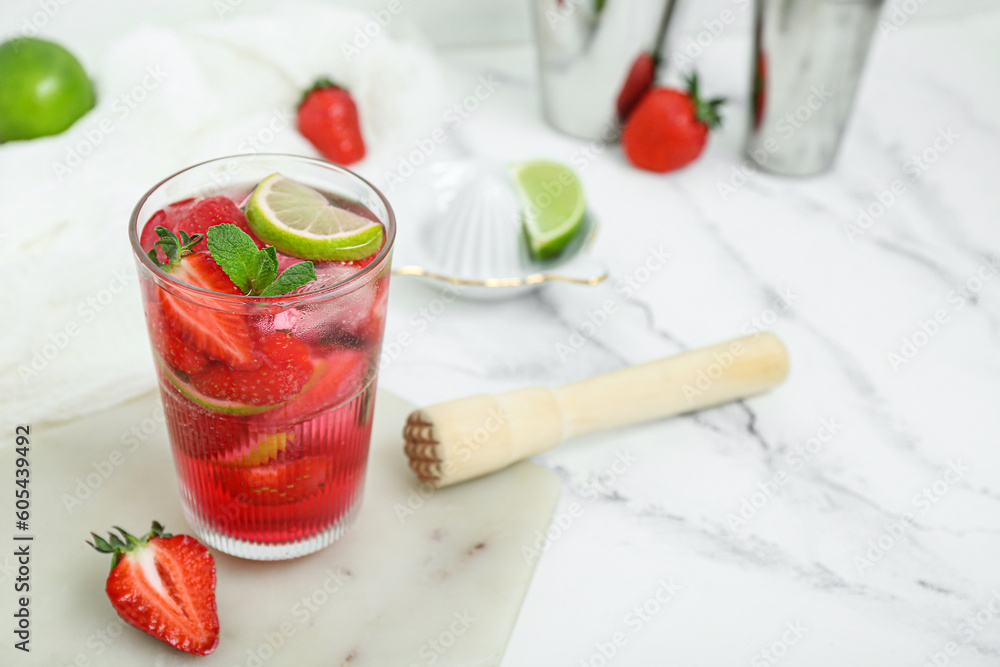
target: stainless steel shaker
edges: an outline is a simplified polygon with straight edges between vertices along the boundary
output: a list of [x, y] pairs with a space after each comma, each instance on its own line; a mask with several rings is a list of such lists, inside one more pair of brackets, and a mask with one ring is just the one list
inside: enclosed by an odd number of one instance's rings
[[746, 151], [762, 170], [782, 175], [805, 176], [822, 172], [833, 164], [844, 128], [849, 116], [858, 82], [883, 0], [756, 0], [751, 122]]
[[544, 113], [549, 123], [562, 132], [585, 139], [612, 141], [619, 135], [618, 101], [632, 69], [640, 57], [660, 54], [675, 0], [532, 0]]

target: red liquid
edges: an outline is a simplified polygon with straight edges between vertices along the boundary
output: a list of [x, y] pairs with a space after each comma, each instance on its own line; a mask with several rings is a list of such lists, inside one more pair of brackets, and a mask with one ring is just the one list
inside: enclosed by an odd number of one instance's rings
[[[197, 533], [213, 545], [231, 553], [249, 555], [233, 541], [268, 547], [314, 539], [332, 541], [348, 526], [362, 493], [371, 429], [378, 355], [381, 342], [388, 285], [387, 258], [355, 291], [281, 311], [268, 306], [235, 315], [211, 305], [184, 301], [183, 310], [196, 318], [177, 317], [178, 300], [148, 277], [143, 280], [147, 320], [160, 375], [160, 388], [186, 512]], [[239, 365], [198, 334], [197, 322], [234, 326], [251, 347], [242, 350]], [[361, 270], [368, 262], [325, 262], [315, 264], [320, 283], [333, 284]], [[140, 236], [145, 250], [156, 239], [151, 227], [164, 224], [165, 215], [153, 215]], [[302, 260], [279, 256], [282, 267]]]
[[[176, 464], [191, 519], [207, 529], [235, 539], [268, 544], [299, 541], [320, 533], [339, 522], [356, 506], [362, 492], [371, 427], [374, 387], [374, 381], [347, 403], [297, 423], [256, 423], [249, 419], [210, 415], [174, 390], [165, 386], [162, 392]], [[255, 465], [248, 462], [251, 450], [283, 443], [284, 450]], [[212, 445], [221, 441], [229, 445], [220, 449]]]

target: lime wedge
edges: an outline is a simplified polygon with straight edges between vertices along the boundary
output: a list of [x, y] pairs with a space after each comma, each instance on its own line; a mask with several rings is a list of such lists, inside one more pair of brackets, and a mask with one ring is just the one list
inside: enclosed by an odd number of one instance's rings
[[510, 165], [510, 172], [523, 203], [523, 222], [532, 255], [539, 260], [549, 259], [559, 254], [580, 230], [586, 207], [582, 184], [576, 174], [566, 166], [552, 161], [541, 160]]
[[380, 224], [330, 203], [324, 195], [316, 190], [275, 173], [262, 180], [255, 189], [246, 205], [246, 215], [252, 231], [263, 241], [274, 246], [280, 252], [303, 259], [318, 260], [356, 260], [368, 257], [377, 251], [382, 243], [383, 228]]

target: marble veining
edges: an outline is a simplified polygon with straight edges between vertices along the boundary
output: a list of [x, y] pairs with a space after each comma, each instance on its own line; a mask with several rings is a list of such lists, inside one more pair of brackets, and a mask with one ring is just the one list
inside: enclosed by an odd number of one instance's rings
[[[139, 192], [170, 170], [207, 158], [246, 150], [246, 141], [287, 116], [286, 105], [315, 67], [329, 63], [347, 76], [369, 71], [400, 87], [369, 87], [362, 108], [372, 112], [372, 154], [357, 169], [387, 193], [403, 226], [420, 214], [414, 202], [434, 162], [470, 157], [508, 162], [540, 157], [563, 160], [579, 171], [600, 231], [591, 251], [611, 275], [593, 288], [553, 283], [514, 299], [485, 302], [461, 298], [461, 292], [396, 276], [392, 281], [380, 385], [421, 406], [472, 394], [565, 383], [756, 331], [774, 331], [789, 347], [792, 371], [785, 385], [768, 394], [693, 415], [579, 439], [535, 458], [560, 476], [564, 490], [550, 526], [519, 532], [504, 521], [509, 505], [545, 504], [496, 476], [483, 481], [491, 524], [453, 528], [464, 507], [435, 496], [435, 509], [405, 522], [386, 505], [326, 559], [329, 565], [274, 571], [228, 560], [232, 614], [259, 601], [249, 584], [266, 575], [282, 582], [287, 596], [273, 604], [303, 636], [337, 642], [319, 664], [431, 664], [415, 650], [450, 624], [459, 589], [483, 591], [479, 631], [495, 648], [485, 657], [457, 647], [437, 662], [462, 665], [543, 666], [751, 665], [992, 667], [1000, 663], [1000, 410], [1000, 189], [995, 184], [1000, 145], [1000, 88], [995, 84], [1000, 11], [944, 0], [926, 3], [898, 30], [877, 33], [836, 167], [815, 179], [783, 179], [749, 170], [742, 155], [749, 75], [748, 12], [693, 58], [707, 94], [728, 96], [724, 125], [697, 164], [667, 176], [632, 170], [616, 145], [591, 144], [557, 134], [542, 122], [533, 50], [527, 42], [426, 51], [382, 39], [349, 68], [328, 36], [353, 36], [349, 22], [306, 19], [333, 11], [325, 6], [260, 17], [250, 3], [200, 25], [172, 30], [151, 25], [101, 46], [117, 23], [81, 36], [73, 12], [99, 16], [92, 8], [69, 8], [50, 22], [51, 35], [123, 67], [101, 67], [107, 100], [128, 89], [145, 66], [167, 61], [177, 71], [72, 174], [56, 183], [51, 168], [68, 150], [58, 139], [3, 147], [10, 219], [32, 218], [35, 226], [11, 228], [4, 244], [10, 300], [7, 312], [35, 313], [35, 326], [11, 329], [4, 349], [3, 402], [12, 420], [57, 413], [69, 417], [147, 392], [154, 382], [136, 290], [128, 289], [29, 385], [15, 374], [42, 339], [78, 320], [77, 302], [106, 288], [114, 270], [132, 266], [120, 229]], [[91, 595], [67, 559], [52, 559], [44, 576], [70, 588], [40, 592], [52, 628], [62, 607]], [[328, 605], [299, 623], [295, 599], [328, 584], [357, 603], [357, 614]], [[681, 3], [679, 40], [695, 34], [730, 1]], [[81, 392], [46, 393], [71, 358], [97, 404], [80, 407]], [[107, 262], [87, 276], [63, 259], [116, 238]], [[228, 646], [258, 646], [267, 631], [256, 617], [229, 626]], [[311, 149], [286, 122], [266, 150], [308, 153]], [[90, 658], [89, 625], [72, 627], [64, 665], [80, 651]], [[389, 177], [432, 136], [441, 136], [407, 178]], [[98, 191], [102, 199], [68, 224], [59, 208]], [[537, 568], [505, 652], [506, 631], [532, 568]], [[394, 587], [426, 592], [401, 604], [388, 604]], [[60, 290], [41, 290], [43, 273], [60, 279]], [[86, 469], [93, 459], [74, 449], [67, 457]], [[287, 651], [263, 664], [303, 663]], [[521, 570], [499, 580], [490, 574], [513, 563]], [[68, 522], [54, 498], [45, 516]], [[114, 645], [130, 649], [144, 638], [128, 634]], [[254, 51], [239, 48], [249, 31], [258, 36]], [[78, 142], [98, 118], [65, 136]], [[484, 78], [494, 83], [482, 99], [473, 93]], [[53, 241], [58, 262], [38, 252]], [[935, 6], [966, 6], [946, 17]]]
[[[457, 300], [431, 319], [426, 312], [441, 291], [395, 280], [386, 341], [407, 333], [407, 345], [386, 364], [382, 382], [420, 404], [535, 384], [560, 384], [757, 330], [777, 332], [790, 349], [792, 372], [786, 385], [765, 396], [666, 422], [580, 439], [536, 458], [564, 478], [564, 494], [540, 565], [503, 665], [701, 664], [800, 665], [995, 665], [1000, 659], [1000, 457], [995, 451], [1000, 341], [1000, 227], [994, 220], [1000, 197], [991, 175], [1000, 152], [1000, 90], [988, 84], [986, 26], [1000, 27], [1000, 15], [993, 11], [944, 23], [928, 21], [876, 41], [839, 161], [830, 173], [812, 179], [783, 179], [753, 172], [727, 197], [719, 191], [739, 165], [745, 92], [731, 89], [725, 126], [699, 164], [661, 177], [633, 171], [613, 145], [581, 165], [572, 162], [587, 146], [551, 132], [540, 120], [531, 51], [518, 47], [458, 51], [447, 58], [453, 89], [493, 72], [505, 84], [453, 133], [468, 151], [499, 160], [538, 155], [565, 160], [579, 168], [602, 231], [592, 251], [612, 269], [608, 283], [591, 288], [551, 285], [520, 299], [487, 304]], [[735, 80], [729, 69], [744, 45], [735, 35], [712, 44], [698, 63], [704, 82]], [[915, 173], [912, 157], [925, 155], [948, 129], [959, 137]], [[657, 271], [640, 271], [650, 247], [662, 245], [671, 258]], [[667, 576], [680, 590], [668, 603], [655, 603], [656, 582]], [[646, 621], [627, 614], [645, 603], [659, 610]], [[889, 205], [878, 199], [898, 180], [905, 188]], [[636, 461], [616, 472], [615, 455], [626, 451]], [[858, 228], [859, 214], [874, 209], [870, 225]]]

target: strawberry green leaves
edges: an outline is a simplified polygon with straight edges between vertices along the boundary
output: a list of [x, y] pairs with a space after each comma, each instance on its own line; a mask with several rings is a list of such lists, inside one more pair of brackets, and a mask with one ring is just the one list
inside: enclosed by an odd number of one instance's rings
[[259, 250], [249, 235], [234, 224], [221, 224], [210, 227], [207, 232], [208, 246], [213, 258], [239, 289], [248, 295], [269, 297], [290, 293], [316, 278], [312, 261], [304, 261], [291, 266], [280, 275], [277, 274], [278, 264], [275, 249], [272, 245]]

